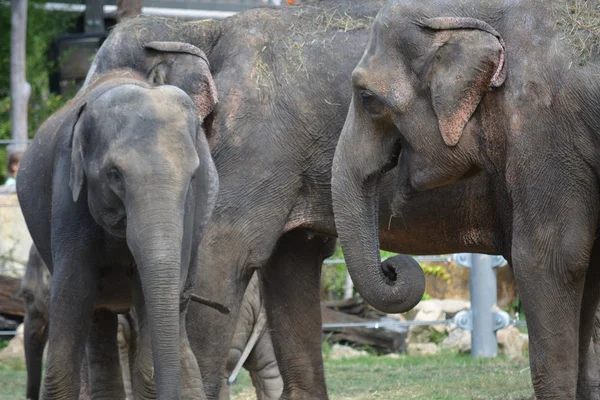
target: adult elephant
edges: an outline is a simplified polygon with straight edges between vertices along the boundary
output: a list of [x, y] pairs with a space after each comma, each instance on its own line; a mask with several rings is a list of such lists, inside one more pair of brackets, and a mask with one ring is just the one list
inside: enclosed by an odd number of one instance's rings
[[[117, 348], [117, 312], [124, 312], [134, 304], [140, 332], [134, 379], [134, 391], [139, 398], [156, 396], [171, 399], [204, 397], [200, 373], [187, 339], [185, 315], [196, 271], [198, 246], [215, 201], [218, 181], [200, 118], [216, 101], [210, 85], [194, 93], [196, 103], [182, 90], [173, 86], [151, 86], [144, 78], [129, 70], [110, 72], [97, 79], [43, 124], [22, 160], [17, 188], [21, 208], [35, 245], [52, 275], [49, 311], [48, 353], [43, 399], [74, 398], [79, 391], [80, 369], [85, 345], [91, 379], [89, 389], [91, 397], [124, 398]], [[194, 47], [197, 67], [209, 82], [211, 78], [205, 57]]]
[[[352, 75], [353, 94], [350, 109], [335, 155], [332, 184], [336, 224], [354, 282], [367, 301], [384, 310], [395, 311], [397, 298], [404, 295], [390, 287], [390, 275], [380, 263], [377, 224], [377, 184], [383, 173], [395, 167], [399, 172], [392, 212], [400, 218], [424, 197], [437, 195], [436, 188], [457, 183], [478, 174], [481, 184], [489, 189], [488, 219], [496, 224], [499, 232], [488, 240], [475, 229], [464, 239], [480, 243], [484, 251], [503, 254], [513, 267], [528, 319], [531, 374], [537, 399], [600, 399], [591, 339], [600, 291], [600, 242], [596, 241], [599, 213], [600, 135], [600, 92], [598, 52], [590, 48], [583, 56], [573, 44], [588, 33], [578, 30], [578, 14], [572, 15], [567, 1], [440, 1], [417, 2], [389, 1], [376, 18], [364, 55]], [[576, 13], [597, 15], [596, 3], [584, 4]], [[482, 204], [470, 202], [474, 214]]]
[[115, 27], [97, 54], [87, 80], [112, 69], [130, 68], [155, 81], [185, 87], [203, 84], [195, 69], [186, 69], [174, 54], [150, 43], [176, 41], [194, 45], [206, 53], [220, 100], [205, 125], [212, 154], [219, 173], [220, 193], [200, 249], [198, 281], [194, 292], [231, 307], [228, 317], [195, 302], [190, 305], [187, 327], [191, 343], [199, 363], [208, 398], [218, 398], [227, 356], [244, 292], [255, 269], [260, 269], [268, 320], [276, 329], [271, 330], [273, 345], [284, 381], [283, 398], [327, 399], [321, 352], [321, 329], [319, 284], [321, 261], [332, 253], [335, 242], [330, 190], [330, 171], [333, 154], [350, 99], [348, 79], [368, 40], [368, 27], [384, 1], [331, 0], [298, 7], [253, 9], [224, 20], [184, 22], [161, 18], [139, 17], [122, 22]]

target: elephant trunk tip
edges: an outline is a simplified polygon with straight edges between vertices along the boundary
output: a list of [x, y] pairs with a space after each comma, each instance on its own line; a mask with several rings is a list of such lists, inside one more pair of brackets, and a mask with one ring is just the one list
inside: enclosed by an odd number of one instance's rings
[[416, 306], [421, 300], [425, 292], [426, 284], [425, 274], [417, 261], [412, 257], [405, 255], [397, 255], [381, 262], [380, 269], [387, 284], [392, 287], [390, 292], [387, 293], [391, 296], [380, 297], [381, 301], [373, 301], [373, 306], [384, 312], [391, 313], [402, 313], [408, 311]]

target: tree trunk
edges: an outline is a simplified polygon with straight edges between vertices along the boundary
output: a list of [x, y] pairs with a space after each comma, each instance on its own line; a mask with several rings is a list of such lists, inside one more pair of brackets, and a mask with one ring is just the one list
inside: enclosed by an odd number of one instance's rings
[[117, 0], [117, 20], [119, 23], [122, 19], [127, 18], [134, 17], [141, 14], [142, 8], [142, 0]]
[[11, 68], [10, 72], [11, 94], [11, 117], [13, 145], [8, 149], [9, 153], [20, 152], [25, 150], [28, 134], [27, 136], [28, 128], [27, 129], [28, 120], [27, 111], [31, 88], [29, 84], [26, 80], [26, 36], [27, 14], [27, 0], [12, 0], [11, 5], [12, 16], [11, 21]]

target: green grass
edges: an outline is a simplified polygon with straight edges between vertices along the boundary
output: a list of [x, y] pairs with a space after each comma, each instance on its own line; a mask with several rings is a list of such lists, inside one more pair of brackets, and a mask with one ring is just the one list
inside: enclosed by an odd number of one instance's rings
[[[503, 358], [475, 360], [466, 355], [444, 354], [433, 357], [414, 357], [402, 356], [396, 359], [373, 356], [341, 360], [326, 360], [325, 365], [330, 400], [359, 400], [376, 399], [394, 400], [416, 399], [439, 400], [521, 400], [530, 399], [532, 392], [527, 362], [511, 362]], [[0, 391], [2, 400], [15, 400], [24, 398], [26, 378], [25, 371], [11, 368], [0, 364]], [[237, 382], [232, 388], [232, 400], [249, 400], [254, 398], [251, 381], [246, 371], [242, 371]]]
[[10, 366], [0, 363], [0, 393], [2, 393], [0, 396], [3, 400], [21, 400], [25, 398], [26, 377], [26, 373], [24, 369], [15, 369]]

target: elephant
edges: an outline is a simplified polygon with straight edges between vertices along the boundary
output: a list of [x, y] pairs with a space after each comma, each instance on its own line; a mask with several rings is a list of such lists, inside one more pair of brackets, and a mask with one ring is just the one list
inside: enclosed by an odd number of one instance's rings
[[38, 400], [40, 391], [40, 384], [42, 376], [42, 362], [43, 354], [48, 335], [48, 306], [50, 294], [51, 275], [33, 244], [30, 249], [25, 274], [21, 283], [20, 295], [24, 301], [25, 312], [24, 321], [24, 342], [27, 373], [26, 398], [32, 400]]
[[[251, 280], [245, 293], [233, 340], [230, 347], [225, 380], [230, 376], [244, 353], [248, 353], [243, 365], [250, 373], [259, 400], [271, 400], [278, 399], [283, 389], [283, 383], [277, 364], [266, 321], [266, 315], [260, 292], [258, 277], [256, 273]], [[25, 337], [25, 353], [27, 368], [27, 379], [26, 398], [32, 400], [39, 399], [43, 353], [47, 341], [48, 307], [52, 277], [36, 248], [32, 244], [26, 267], [25, 275], [22, 281], [20, 295], [24, 298], [25, 306], [24, 333]], [[118, 315], [118, 328], [117, 339], [120, 363], [126, 399], [133, 399], [131, 383], [131, 374], [137, 349], [138, 337], [135, 314], [132, 308], [128, 313]], [[81, 377], [80, 399], [89, 399], [87, 367]], [[230, 399], [228, 385], [224, 382], [220, 399], [225, 400]]]
[[[481, 202], [474, 198], [458, 211], [440, 204], [444, 211], [466, 212], [463, 217], [480, 219], [497, 226], [490, 236], [485, 226], [453, 233], [439, 227], [457, 242], [466, 241], [483, 252], [503, 255], [513, 268], [529, 326], [531, 377], [537, 399], [599, 399], [598, 378], [591, 341], [600, 291], [600, 242], [596, 241], [600, 202], [598, 178], [600, 171], [600, 93], [598, 51], [584, 52], [574, 44], [586, 33], [577, 29], [579, 15], [572, 15], [567, 1], [434, 1], [412, 2], [389, 0], [376, 17], [364, 55], [352, 73], [352, 102], [333, 158], [332, 187], [335, 222], [353, 281], [365, 299], [384, 311], [393, 311], [405, 294], [392, 283], [409, 278], [381, 264], [378, 250], [377, 183], [387, 170], [397, 170], [391, 212], [399, 219], [425, 197], [438, 196], [443, 187], [466, 187], [462, 182], [476, 178], [488, 192]], [[594, 1], [575, 11], [585, 13], [598, 6]], [[437, 250], [456, 250], [439, 241]]]
[[172, 61], [172, 55], [147, 44], [154, 41], [175, 41], [199, 47], [208, 57], [219, 100], [205, 125], [212, 156], [219, 174], [219, 195], [199, 250], [198, 278], [193, 292], [226, 305], [232, 310], [224, 316], [215, 310], [192, 303], [186, 319], [190, 342], [199, 364], [207, 397], [214, 400], [219, 396], [228, 354], [222, 350], [231, 343], [244, 293], [254, 271], [258, 269], [275, 352], [284, 383], [282, 399], [327, 399], [321, 349], [320, 274], [322, 260], [333, 253], [336, 241], [330, 187], [332, 158], [350, 99], [348, 79], [368, 40], [368, 28], [384, 0], [325, 0], [305, 6], [251, 9], [223, 20], [185, 21], [145, 16], [128, 19], [115, 26], [97, 53], [86, 79], [87, 84], [108, 71], [129, 68], [143, 76], [162, 77], [161, 83], [178, 86], [183, 89], [197, 81], [194, 70], [185, 71], [183, 64]]
[[[52, 276], [34, 245], [32, 245], [29, 254], [24, 277], [23, 277], [19, 294], [24, 300], [25, 307], [24, 330], [25, 355], [27, 370], [26, 399], [35, 400], [39, 398], [41, 384], [43, 355], [48, 336], [48, 325], [49, 321], [48, 308], [50, 297], [50, 289], [52, 282]], [[131, 388], [130, 369], [130, 359], [134, 360], [133, 355], [129, 350], [135, 348], [135, 336], [132, 336], [131, 317], [127, 314], [118, 314], [118, 329], [117, 340], [119, 344], [119, 356], [126, 399], [133, 399]], [[88, 387], [87, 366], [82, 366], [81, 385], [79, 399], [89, 399]]]
[[207, 60], [198, 48], [157, 41], [156, 46], [193, 61], [206, 86], [195, 86], [198, 91], [185, 92], [176, 86], [160, 85], [130, 70], [112, 71], [99, 77], [42, 125], [22, 159], [17, 186], [17, 193], [23, 214], [34, 243], [52, 276], [49, 310], [48, 351], [43, 392], [43, 399], [74, 398], [79, 391], [80, 371], [84, 349], [88, 360], [90, 397], [124, 398], [117, 346], [117, 314], [135, 308], [139, 339], [133, 379], [133, 390], [137, 398], [205, 399], [200, 372], [187, 338], [185, 316], [196, 274], [198, 247], [217, 196], [218, 179], [203, 127], [203, 117], [217, 102]]

